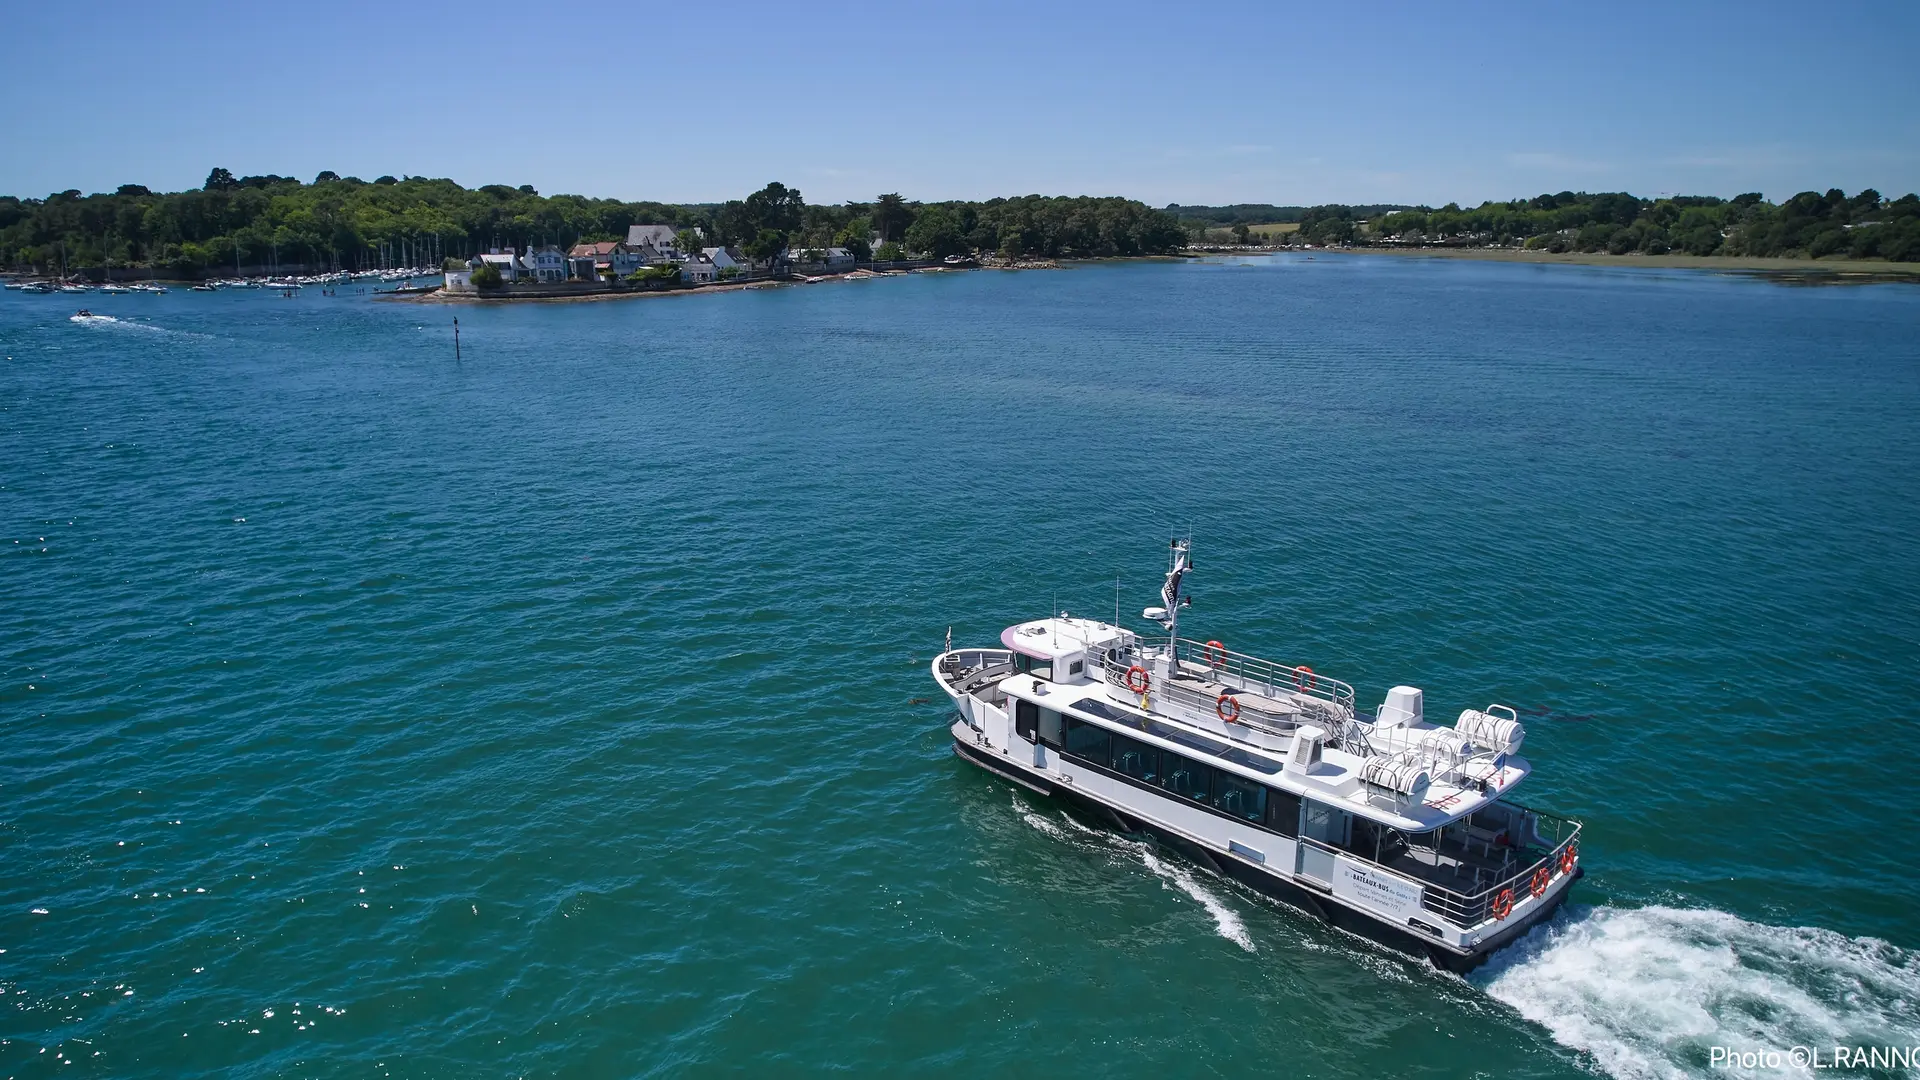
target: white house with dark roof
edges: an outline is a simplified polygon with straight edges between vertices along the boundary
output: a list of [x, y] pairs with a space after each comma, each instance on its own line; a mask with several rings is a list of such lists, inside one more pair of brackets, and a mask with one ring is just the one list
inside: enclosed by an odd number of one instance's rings
[[498, 248], [477, 257], [481, 265], [495, 267], [500, 273], [503, 280], [509, 282], [517, 280], [521, 275], [517, 256], [510, 249], [502, 253]]
[[699, 285], [712, 283], [717, 280], [718, 272], [716, 265], [712, 260], [703, 255], [696, 254], [688, 257], [681, 263], [681, 277], [684, 283]]
[[748, 273], [752, 267], [750, 261], [736, 249], [728, 247], [707, 247], [702, 250], [703, 257], [714, 265], [716, 273], [730, 270], [740, 274]]
[[678, 261], [685, 257], [678, 247], [678, 234], [674, 227], [662, 224], [630, 225], [625, 245], [629, 250], [640, 254], [650, 263]]

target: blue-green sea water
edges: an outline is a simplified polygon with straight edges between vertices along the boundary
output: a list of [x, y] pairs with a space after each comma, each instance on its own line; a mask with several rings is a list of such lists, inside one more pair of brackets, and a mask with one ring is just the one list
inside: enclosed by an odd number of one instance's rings
[[[314, 295], [0, 296], [0, 1076], [749, 1076], [1720, 1076], [1711, 1048], [1920, 1044], [1920, 896], [1913, 836], [1920, 640], [1920, 289], [1804, 289], [1721, 275], [1326, 257], [957, 274], [610, 303], [455, 308]], [[952, 757], [948, 710], [925, 668], [944, 638], [977, 644], [1052, 607], [1107, 617], [1152, 603], [1170, 535], [1192, 535], [1189, 633], [1355, 682], [1367, 709], [1395, 682], [1424, 686], [1431, 718], [1500, 700], [1526, 712], [1534, 774], [1518, 798], [1586, 820], [1585, 879], [1564, 916], [1465, 981], [1361, 943], [1130, 837], [1103, 832]], [[76, 299], [117, 320], [72, 321]]]

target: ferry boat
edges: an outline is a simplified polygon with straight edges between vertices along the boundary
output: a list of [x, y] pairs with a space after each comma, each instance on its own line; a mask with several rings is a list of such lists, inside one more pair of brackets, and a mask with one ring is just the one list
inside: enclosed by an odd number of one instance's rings
[[1512, 800], [1532, 766], [1519, 752], [1526, 733], [1513, 708], [1496, 704], [1464, 711], [1451, 728], [1426, 720], [1421, 688], [1396, 685], [1369, 719], [1357, 714], [1354, 688], [1306, 666], [1276, 663], [1178, 635], [1182, 580], [1190, 566], [1189, 544], [1175, 541], [1160, 600], [1142, 614], [1166, 633], [1152, 636], [1068, 613], [1007, 627], [998, 648], [948, 647], [931, 664], [932, 674], [960, 713], [951, 728], [956, 755], [1037, 794], [1065, 797], [1128, 832], [1145, 831], [1217, 872], [1303, 909], [1326, 922], [1463, 973], [1552, 915], [1581, 875], [1578, 822]]

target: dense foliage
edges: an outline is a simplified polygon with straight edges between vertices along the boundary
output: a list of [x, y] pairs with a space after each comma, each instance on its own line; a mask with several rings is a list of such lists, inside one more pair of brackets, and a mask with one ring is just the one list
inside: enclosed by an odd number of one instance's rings
[[1371, 222], [1357, 241], [1395, 237], [1414, 243], [1453, 242], [1511, 244], [1552, 251], [1625, 253], [1821, 257], [1834, 255], [1904, 261], [1920, 261], [1920, 198], [1911, 193], [1890, 202], [1871, 189], [1850, 196], [1836, 188], [1825, 193], [1803, 192], [1775, 206], [1756, 193], [1727, 200], [1711, 197], [1679, 197], [1650, 200], [1623, 193], [1562, 193], [1508, 202], [1489, 202], [1468, 210], [1455, 205], [1396, 212]]
[[1516, 244], [1556, 251], [1920, 259], [1920, 198], [1910, 194], [1889, 202], [1876, 192], [1804, 192], [1775, 206], [1759, 196], [1644, 199], [1625, 193], [1560, 193], [1475, 207], [1172, 205], [1162, 211], [1122, 198], [1025, 196], [976, 202], [916, 203], [890, 192], [870, 203], [808, 204], [799, 191], [775, 182], [739, 201], [686, 205], [539, 194], [530, 186], [464, 188], [448, 179], [382, 177], [369, 182], [324, 171], [310, 183], [275, 175], [241, 177], [215, 168], [201, 189], [161, 195], [135, 184], [87, 197], [72, 189], [41, 199], [0, 198], [0, 265], [14, 267], [142, 266], [188, 275], [241, 263], [349, 267], [422, 263], [502, 247], [621, 239], [632, 224], [662, 223], [698, 230], [701, 244], [734, 244], [754, 259], [768, 259], [784, 249], [848, 248], [858, 258], [893, 255], [995, 252], [1011, 257], [1124, 256], [1172, 252], [1193, 239], [1253, 240], [1252, 225], [1287, 225], [1286, 244]]
[[542, 198], [530, 187], [486, 186], [472, 191], [446, 179], [380, 177], [372, 183], [323, 171], [312, 184], [274, 175], [236, 179], [225, 169], [215, 169], [202, 189], [162, 195], [130, 184], [111, 194], [84, 196], [72, 189], [41, 200], [0, 197], [0, 265], [155, 266], [181, 271], [270, 261], [356, 267], [385, 262], [424, 261], [423, 250], [467, 255], [493, 246], [624, 237], [627, 225], [646, 222], [687, 223], [699, 209], [566, 195]]
[[1286, 224], [1302, 222], [1310, 213], [1332, 209], [1344, 210], [1350, 218], [1365, 219], [1412, 208], [1402, 204], [1383, 204], [1330, 207], [1282, 206], [1267, 204], [1236, 204], [1217, 206], [1169, 204], [1164, 211], [1177, 218], [1190, 232], [1202, 229], [1231, 228], [1237, 225]]
[[1168, 253], [1182, 248], [1188, 237], [1174, 218], [1135, 201], [1119, 198], [1053, 198], [1031, 195], [1012, 199], [928, 204], [917, 209], [903, 236], [906, 249], [939, 257], [971, 251], [994, 252], [1007, 256], [1131, 256]]
[[447, 179], [381, 177], [371, 182], [324, 171], [310, 183], [275, 175], [239, 177], [215, 168], [201, 189], [160, 195], [136, 184], [93, 196], [70, 190], [41, 199], [0, 198], [0, 265], [19, 267], [150, 266], [185, 275], [241, 263], [349, 267], [422, 262], [501, 247], [620, 240], [632, 224], [662, 223], [699, 230], [702, 244], [737, 244], [756, 258], [767, 258], [787, 246], [846, 247], [860, 258], [870, 257], [870, 237], [938, 255], [976, 248], [1021, 255], [1129, 255], [1172, 251], [1187, 239], [1172, 217], [1130, 200], [1111, 198], [1023, 198], [921, 205], [890, 193], [869, 204], [809, 205], [799, 191], [775, 182], [743, 199], [717, 204], [681, 205], [539, 194], [530, 186], [489, 185], [469, 190]]

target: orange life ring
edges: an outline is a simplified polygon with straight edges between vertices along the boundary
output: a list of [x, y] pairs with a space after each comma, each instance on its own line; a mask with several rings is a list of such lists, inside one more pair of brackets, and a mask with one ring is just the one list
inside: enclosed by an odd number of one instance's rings
[[1222, 721], [1230, 724], [1239, 722], [1240, 708], [1236, 698], [1226, 691], [1219, 695], [1216, 704], [1216, 713]]
[[[1133, 665], [1128, 670], [1125, 677], [1126, 686], [1132, 692], [1138, 694], [1145, 694], [1151, 685], [1150, 675], [1146, 669], [1139, 665]], [[1136, 673], [1138, 677], [1138, 686], [1135, 679]]]
[[1536, 898], [1544, 895], [1550, 882], [1551, 874], [1549, 867], [1543, 866], [1535, 870], [1531, 879], [1529, 887], [1531, 894]]
[[[1222, 667], [1227, 657], [1227, 651], [1223, 643], [1217, 640], [1209, 640], [1205, 645], [1204, 651], [1209, 668]], [[1215, 656], [1216, 650], [1219, 655], [1217, 660]]]
[[1512, 888], [1507, 888], [1495, 897], [1491, 905], [1491, 914], [1496, 920], [1505, 918], [1511, 913], [1514, 901]]
[[1300, 665], [1293, 669], [1294, 682], [1296, 689], [1305, 690], [1314, 690], [1317, 686], [1317, 680], [1311, 668], [1305, 665]]
[[1571, 843], [1563, 850], [1560, 860], [1560, 870], [1563, 875], [1572, 873], [1577, 863], [1577, 842]]

